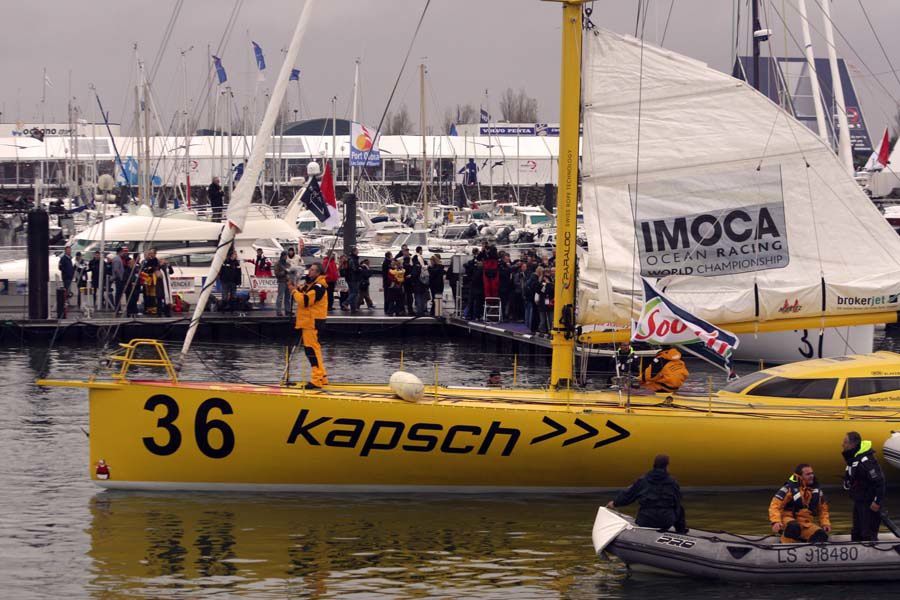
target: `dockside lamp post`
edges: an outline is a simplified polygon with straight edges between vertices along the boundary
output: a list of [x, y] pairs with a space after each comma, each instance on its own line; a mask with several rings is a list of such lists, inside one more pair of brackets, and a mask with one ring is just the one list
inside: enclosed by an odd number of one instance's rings
[[[115, 200], [115, 196], [112, 192], [115, 187], [115, 178], [108, 174], [103, 174], [98, 179], [97, 184], [97, 188], [101, 193], [95, 195], [95, 202], [98, 200], [102, 201], [101, 214], [100, 266], [97, 294], [100, 298], [99, 302], [101, 309], [106, 302], [105, 261], [106, 256], [105, 249], [105, 232], [106, 208], [109, 203]], [[95, 309], [97, 308], [95, 299]]]

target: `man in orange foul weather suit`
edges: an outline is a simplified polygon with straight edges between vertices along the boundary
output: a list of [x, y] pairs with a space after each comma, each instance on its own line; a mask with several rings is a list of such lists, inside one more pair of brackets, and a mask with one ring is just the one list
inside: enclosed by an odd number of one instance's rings
[[643, 387], [654, 392], [674, 393], [684, 384], [689, 374], [680, 352], [674, 348], [665, 348], [657, 353], [654, 358], [641, 374], [641, 383]]
[[[788, 480], [776, 493], [770, 503], [768, 511], [773, 533], [781, 533], [781, 543], [800, 543], [804, 542], [819, 543], [826, 542], [831, 529], [829, 509], [823, 492], [819, 487], [812, 467], [807, 464], [799, 464]], [[817, 518], [821, 526], [815, 524]]]
[[319, 388], [328, 384], [327, 376], [322, 357], [321, 347], [318, 340], [318, 328], [327, 318], [327, 284], [321, 263], [315, 263], [309, 267], [305, 283], [298, 288], [292, 280], [287, 283], [296, 307], [295, 329], [300, 331], [300, 338], [311, 367], [311, 376], [306, 388]]

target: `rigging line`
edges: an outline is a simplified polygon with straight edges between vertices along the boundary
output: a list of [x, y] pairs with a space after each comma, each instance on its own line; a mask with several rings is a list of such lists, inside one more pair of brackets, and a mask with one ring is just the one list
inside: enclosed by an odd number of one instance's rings
[[632, 259], [631, 290], [629, 290], [630, 302], [629, 318], [633, 318], [635, 307], [635, 283], [637, 267], [638, 245], [637, 228], [637, 211], [639, 196], [640, 160], [641, 138], [642, 110], [643, 85], [644, 51], [645, 46], [644, 37], [646, 22], [644, 19], [644, 25], [641, 29], [638, 88], [637, 121], [636, 152], [634, 198], [631, 203], [632, 215], [632, 228], [633, 232]]
[[[868, 65], [843, 33], [837, 26], [831, 18], [827, 17], [829, 22], [863, 67], [871, 74], [875, 73]], [[900, 101], [895, 97], [877, 77], [874, 77], [875, 80], [891, 100], [900, 105]], [[807, 19], [810, 26], [817, 34], [824, 37], [824, 35]], [[822, 6], [819, 0], [812, 0], [821, 11]], [[796, 11], [800, 11], [792, 3], [792, 8]]]
[[[796, 110], [794, 106], [794, 101], [791, 95], [788, 85], [788, 81], [783, 68], [781, 62], [776, 59], [778, 55], [773, 43], [774, 36], [770, 35], [765, 42], [768, 49], [770, 58], [769, 62], [770, 78], [774, 83], [778, 99], [778, 104], [792, 115], [796, 115]], [[770, 20], [767, 5], [764, 3], [762, 7], [765, 19], [765, 24], [768, 26]], [[784, 56], [787, 57], [787, 39], [789, 32], [787, 27], [783, 28], [785, 44], [784, 51]], [[773, 2], [776, 0], [769, 0]]]
[[670, 6], [668, 12], [664, 26], [664, 27], [659, 46], [664, 48], [664, 44], [669, 24], [672, 13], [674, 8], [675, 0], [671, 0]]
[[158, 49], [153, 61], [150, 71], [150, 82], [154, 81], [172, 34], [183, 5], [184, 0], [176, 0], [171, 14]]
[[819, 235], [819, 229], [816, 222], [816, 214], [813, 205], [813, 196], [809, 172], [811, 168], [810, 163], [805, 154], [796, 135], [795, 124], [788, 118], [787, 124], [797, 147], [805, 164], [804, 172], [806, 177], [807, 187], [807, 195], [810, 211], [810, 217], [814, 233], [820, 278], [824, 281], [824, 272]]
[[[125, 117], [131, 112], [126, 108], [130, 97], [133, 84], [136, 80], [136, 65], [133, 61], [133, 55], [129, 60], [130, 67], [128, 72], [129, 74], [124, 93], [120, 107], [120, 115], [119, 122], [123, 129], [126, 125]], [[131, 119], [134, 117], [132, 116], [126, 117]], [[134, 127], [133, 120], [131, 122]]]
[[[162, 218], [153, 216], [151, 217], [143, 238], [141, 241], [142, 247], [146, 247], [149, 241], [155, 238], [159, 228], [162, 224]], [[135, 260], [135, 263], [129, 271], [129, 281], [133, 280], [136, 269], [138, 276], [138, 282], [132, 286], [131, 290], [125, 298], [125, 309], [127, 314], [127, 305], [141, 286], [139, 274], [142, 270], [139, 263]], [[118, 339], [118, 334], [122, 324], [126, 319], [122, 319], [116, 324], [115, 328], [107, 331], [107, 335], [103, 341], [101, 352], [104, 352], [109, 346], [111, 339]], [[102, 361], [96, 366], [95, 375], [102, 366]], [[117, 304], [116, 309], [118, 312], [118, 304], [119, 298], [116, 298]], [[148, 248], [143, 252], [146, 257], [146, 255]], [[129, 254], [134, 254], [130, 250]]]
[[[804, 54], [805, 48], [797, 39], [791, 30], [790, 30], [784, 17], [773, 4], [772, 6], [773, 10], [779, 18], [785, 30], [788, 34], [801, 54]], [[817, 100], [822, 103], [823, 107], [827, 107], [824, 96], [824, 91], [826, 87], [814, 64], [809, 64], [804, 61], [808, 68], [819, 82], [820, 92], [820, 98]], [[837, 139], [833, 118], [829, 124], [829, 130], [833, 138]], [[820, 141], [833, 152], [833, 148], [824, 140], [820, 136]], [[774, 1], [775, 0], [770, 0], [770, 4]]]
[[742, 74], [744, 82], [748, 80], [748, 77], [743, 62], [739, 60], [740, 52], [740, 0], [735, 0], [734, 19], [734, 44], [733, 49], [732, 64], [736, 64]]
[[[206, 60], [209, 65], [206, 78], [201, 87], [201, 94], [191, 113], [191, 120], [196, 122], [205, 109], [206, 110], [215, 75], [215, 69], [211, 62], [211, 58], [207, 55]], [[244, 0], [235, 0], [232, 10], [226, 23], [225, 29], [216, 47], [216, 55], [220, 57], [226, 48], [234, 29], [239, 14], [243, 6]]]
[[[787, 126], [796, 147], [805, 164], [804, 172], [806, 177], [807, 187], [807, 194], [810, 210], [810, 216], [813, 226], [820, 277], [824, 279], [824, 273], [818, 228], [816, 224], [812, 190], [809, 172], [811, 165], [795, 131], [795, 124], [783, 108], [779, 108], [776, 112], [776, 117], [761, 158], [757, 170], [762, 166], [769, 143], [774, 132], [775, 124], [780, 116], [785, 113]], [[784, 29], [798, 47], [802, 50], [793, 33], [787, 26], [774, 4], [774, 0], [770, 0], [770, 4], [784, 25]], [[813, 65], [808, 65], [814, 76], [818, 77]], [[770, 39], [768, 42], [770, 54], [773, 52]], [[765, 15], [768, 21], [768, 14], [764, 6]], [[817, 136], [818, 140], [824, 144], [821, 137]], [[829, 154], [833, 153], [829, 147]]]
[[899, 86], [900, 84], [900, 77], [895, 69], [887, 52], [875, 29], [870, 17], [861, 0], [857, 0], [857, 1], [874, 36], [890, 69], [890, 70]]
[[[837, 201], [846, 209], [848, 216], [852, 218], [860, 225], [864, 227], [867, 225], [858, 217], [859, 207], [854, 207], [847, 204], [844, 195], [838, 194], [836, 190], [824, 179], [821, 173], [817, 170], [815, 166], [810, 167], [819, 180], [828, 190]], [[884, 248], [885, 252], [884, 254], [888, 260], [896, 265], [900, 266], [900, 257], [890, 252], [886, 251], [888, 249]], [[864, 195], [862, 199], [869, 200]]]
[[[431, 0], [427, 0], [420, 16], [401, 66], [382, 114], [373, 139], [373, 145], [367, 152], [365, 156], [365, 162], [367, 163], [370, 155], [377, 142], [380, 134], [388, 111], [393, 100], [402, 77], [423, 22], [431, 3]], [[362, 175], [365, 171], [364, 167], [357, 177], [356, 185], [353, 188], [357, 188], [362, 180]], [[337, 237], [332, 246], [332, 251], [335, 246], [337, 241]]]

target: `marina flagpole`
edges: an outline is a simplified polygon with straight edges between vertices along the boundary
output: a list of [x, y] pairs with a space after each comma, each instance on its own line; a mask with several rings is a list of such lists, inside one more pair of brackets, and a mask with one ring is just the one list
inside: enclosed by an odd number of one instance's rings
[[[337, 96], [333, 96], [331, 100], [332, 108], [332, 161], [332, 180], [335, 186], [337, 181], [336, 154], [336, 104]], [[323, 172], [324, 174], [324, 167]]]
[[579, 130], [581, 98], [582, 12], [582, 6], [586, 0], [549, 0], [562, 2], [562, 40], [558, 190], [557, 199], [557, 216], [555, 298], [551, 344], [552, 350], [551, 387], [559, 389], [567, 386], [573, 380], [573, 362], [575, 342], [574, 329], [574, 302], [576, 263], [576, 230], [579, 158]]
[[420, 76], [420, 128], [422, 148], [422, 161], [421, 178], [424, 224], [425, 229], [429, 229], [429, 206], [428, 193], [429, 171], [427, 167], [426, 125], [425, 90], [425, 73], [426, 71], [424, 62], [420, 64], [419, 74]]
[[[358, 112], [359, 86], [359, 72], [360, 60], [358, 57], [355, 61], [352, 110], [352, 122], [358, 122], [359, 117]], [[351, 162], [350, 167], [350, 172], [349, 189], [350, 193], [354, 193], [355, 189], [355, 169]], [[351, 138], [351, 149], [353, 141]]]

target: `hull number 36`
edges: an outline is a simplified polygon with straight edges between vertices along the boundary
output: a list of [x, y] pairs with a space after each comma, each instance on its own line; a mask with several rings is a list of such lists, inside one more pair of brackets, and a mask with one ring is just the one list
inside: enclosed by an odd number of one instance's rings
[[[210, 458], [225, 458], [234, 450], [235, 438], [232, 428], [223, 420], [210, 418], [211, 411], [216, 410], [222, 415], [233, 415], [233, 409], [227, 401], [221, 398], [210, 398], [200, 404], [194, 418], [194, 438], [200, 452]], [[143, 443], [149, 452], [159, 456], [167, 456], [175, 453], [181, 447], [183, 434], [174, 424], [180, 413], [179, 406], [171, 396], [160, 394], [149, 397], [143, 408], [155, 414], [160, 406], [164, 411], [157, 421], [157, 428], [165, 432], [142, 438]], [[211, 431], [218, 431], [221, 439], [216, 446], [210, 439]]]

